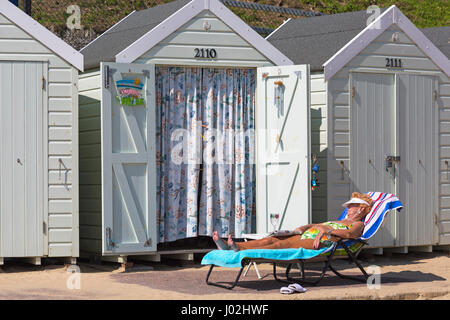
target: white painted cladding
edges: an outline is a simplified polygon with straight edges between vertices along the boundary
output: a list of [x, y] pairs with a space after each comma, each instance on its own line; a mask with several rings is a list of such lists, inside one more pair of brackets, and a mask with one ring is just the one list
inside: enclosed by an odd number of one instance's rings
[[80, 256], [88, 256], [91, 254], [101, 254], [102, 250], [102, 204], [101, 181], [102, 177], [101, 168], [101, 89], [101, 77], [99, 69], [94, 69], [81, 74], [79, 80], [79, 132], [80, 154]]
[[310, 73], [310, 102], [311, 144], [311, 153], [317, 156], [317, 158], [320, 168], [317, 176], [320, 184], [319, 189], [311, 192], [312, 196], [312, 223], [319, 223], [327, 220], [327, 163], [327, 102], [326, 85], [323, 73]]
[[[342, 210], [341, 204], [351, 195], [351, 182], [349, 178], [350, 166], [350, 118], [352, 113], [350, 109], [351, 89], [349, 85], [349, 73], [355, 71], [364, 72], [395, 73], [404, 74], [435, 75], [438, 82], [437, 95], [437, 106], [439, 114], [439, 150], [432, 150], [438, 154], [439, 177], [435, 178], [437, 191], [432, 198], [439, 202], [436, 218], [430, 213], [433, 225], [436, 222], [437, 244], [450, 244], [450, 193], [447, 162], [450, 162], [450, 141], [448, 137], [450, 133], [450, 89], [450, 80], [417, 46], [405, 33], [394, 24], [387, 29], [356, 56], [329, 80], [327, 85], [328, 111], [327, 138], [328, 142], [327, 161], [327, 205], [328, 219], [335, 219]], [[418, 234], [418, 239], [405, 244], [405, 239], [399, 239], [399, 243], [406, 246], [411, 245], [430, 245], [429, 236]], [[402, 59], [403, 70], [386, 70], [386, 58], [393, 58]], [[394, 33], [399, 33], [398, 42], [393, 43], [391, 40]], [[410, 229], [408, 238], [414, 237], [414, 230]]]
[[[44, 245], [43, 256], [77, 257], [79, 252], [78, 217], [78, 135], [73, 133], [77, 133], [78, 115], [78, 97], [77, 86], [78, 70], [43, 45], [5, 17], [0, 14], [0, 61], [35, 61], [46, 62], [49, 68], [45, 72], [46, 82], [44, 91], [48, 106], [48, 112], [45, 126], [48, 132], [48, 144], [44, 149], [45, 162], [48, 163], [48, 172], [45, 176], [46, 192], [47, 196], [44, 200], [44, 219], [46, 231], [43, 239], [48, 246]], [[43, 230], [42, 225], [39, 230]]]
[[[211, 12], [204, 10], [199, 14], [133, 62], [136, 63], [144, 63], [151, 62], [155, 64], [190, 65], [196, 65], [216, 67], [248, 67], [269, 66], [274, 64], [270, 61]], [[199, 58], [195, 58], [195, 48], [204, 49], [216, 49], [217, 57], [213, 59]], [[204, 26], [209, 26], [209, 30], [205, 30]]]

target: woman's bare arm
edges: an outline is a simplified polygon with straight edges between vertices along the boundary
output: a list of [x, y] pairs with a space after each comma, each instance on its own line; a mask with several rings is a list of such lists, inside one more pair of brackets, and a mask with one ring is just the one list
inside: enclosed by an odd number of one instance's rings
[[314, 224], [309, 224], [307, 225], [301, 226], [295, 229], [295, 231], [299, 231], [299, 232], [303, 233], [308, 229], [316, 225]]
[[346, 230], [335, 230], [331, 231], [330, 236], [336, 235], [335, 236], [347, 239], [355, 239], [361, 236], [363, 232], [364, 228], [364, 223], [360, 221], [358, 221], [354, 223], [350, 229]]

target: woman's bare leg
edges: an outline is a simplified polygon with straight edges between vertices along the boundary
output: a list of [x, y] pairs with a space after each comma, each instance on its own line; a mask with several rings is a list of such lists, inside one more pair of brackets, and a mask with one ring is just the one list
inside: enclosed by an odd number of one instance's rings
[[240, 250], [239, 249], [236, 245], [232, 239], [231, 235], [229, 235], [227, 243], [230, 248], [234, 251], [236, 252]]
[[218, 249], [223, 250], [228, 250], [229, 248], [227, 244], [220, 238], [219, 239], [218, 232], [216, 231], [214, 231], [212, 237], [215, 243], [218, 248]]
[[[262, 239], [263, 240], [273, 238], [265, 242], [265, 243], [259, 240], [249, 241], [250, 242], [235, 243], [239, 250], [252, 249], [277, 249], [292, 248], [296, 248], [315, 249], [313, 245], [314, 243], [314, 239], [303, 239], [298, 235], [283, 239], [280, 239], [273, 237]], [[325, 246], [322, 242], [318, 248], [322, 248]], [[250, 244], [250, 247], [247, 245]]]
[[233, 241], [230, 242], [230, 238], [229, 237], [228, 244], [231, 248], [233, 245], [239, 249], [234, 251], [236, 251], [250, 249], [255, 249], [260, 248], [260, 247], [269, 245], [278, 241], [281, 241], [277, 238], [273, 237], [269, 237], [265, 238], [256, 240], [251, 240], [246, 242], [242, 242], [236, 243]]
[[[315, 249], [314, 246], [314, 239], [300, 239], [300, 237], [297, 238], [299, 239], [290, 239], [280, 240], [279, 242], [262, 247], [260, 248], [263, 249], [281, 249], [294, 248]], [[319, 248], [321, 248], [325, 247], [324, 243], [320, 243]]]

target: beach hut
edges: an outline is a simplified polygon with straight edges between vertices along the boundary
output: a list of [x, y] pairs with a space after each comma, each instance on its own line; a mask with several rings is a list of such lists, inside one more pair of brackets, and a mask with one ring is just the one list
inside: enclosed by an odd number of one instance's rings
[[78, 72], [83, 70], [83, 56], [8, 1], [2, 0], [0, 4], [0, 148], [0, 264], [3, 264], [5, 258], [25, 258], [38, 265], [42, 257], [66, 257], [72, 264], [79, 255], [78, 201]]
[[[242, 238], [245, 233], [272, 231], [271, 216], [275, 226], [290, 229], [311, 221], [311, 207], [309, 131], [309, 65], [296, 65], [217, 0], [180, 0], [140, 11], [132, 12], [80, 51], [84, 56], [85, 72], [80, 75], [79, 101], [80, 143], [80, 248], [82, 256], [101, 256], [105, 259], [123, 262], [130, 256], [158, 260], [163, 252], [157, 247], [185, 239], [211, 235], [216, 229], [220, 236]], [[191, 257], [195, 250], [186, 251]]]
[[321, 184], [318, 192], [313, 193], [313, 221], [334, 220], [342, 210], [341, 204], [354, 192], [381, 191], [397, 194], [405, 206], [402, 212], [389, 215], [384, 224], [383, 231], [369, 242], [376, 252], [383, 253], [383, 247], [398, 252], [413, 250], [431, 251], [433, 246], [450, 244], [449, 134], [450, 86], [450, 47], [449, 43], [450, 27], [419, 29], [395, 5], [379, 11], [359, 11], [304, 19], [288, 20], [266, 39], [297, 64], [309, 64], [311, 69], [311, 82], [312, 152], [317, 154], [321, 168], [319, 179]]

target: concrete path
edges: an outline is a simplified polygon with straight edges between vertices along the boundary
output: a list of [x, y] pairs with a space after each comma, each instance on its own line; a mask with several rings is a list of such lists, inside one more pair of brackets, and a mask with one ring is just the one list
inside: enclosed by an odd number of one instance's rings
[[[314, 287], [305, 286], [308, 292], [289, 295], [279, 294], [279, 288], [285, 285], [273, 280], [271, 265], [265, 264], [258, 266], [264, 278], [258, 279], [254, 270], [250, 270], [237, 287], [231, 291], [224, 289], [206, 285], [205, 278], [209, 268], [198, 263], [183, 265], [179, 263], [159, 263], [137, 264], [129, 271], [125, 271], [117, 265], [108, 263], [97, 265], [79, 262], [81, 273], [70, 273], [63, 265], [52, 265], [34, 266], [8, 261], [0, 270], [0, 299], [161, 299], [165, 300], [176, 299], [206, 300], [211, 299], [284, 299], [446, 299], [450, 299], [450, 255], [445, 252], [394, 254], [387, 256], [379, 256], [367, 257], [363, 262], [364, 267], [377, 266], [381, 272], [379, 288], [370, 288], [365, 284], [339, 278], [330, 273], [320, 284]], [[211, 280], [230, 283], [235, 279], [238, 269], [218, 268], [213, 271]], [[359, 269], [349, 266], [346, 261], [339, 261], [337, 266], [344, 274], [359, 275]], [[312, 276], [316, 275], [322, 264], [308, 264], [307, 275]], [[279, 268], [280, 279], [284, 272], [284, 268]]]

